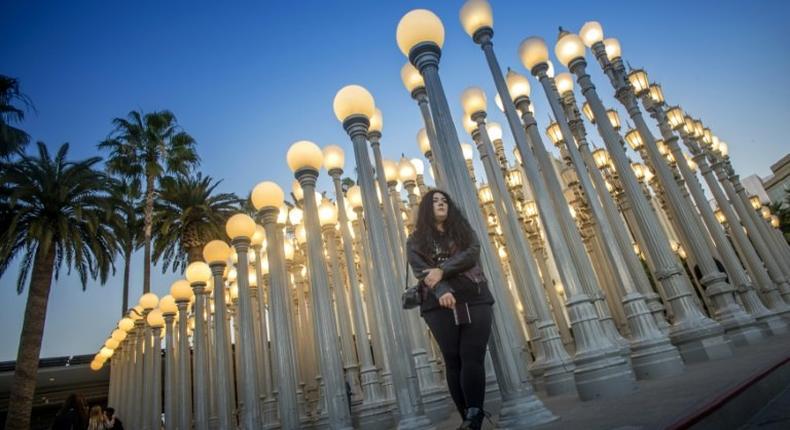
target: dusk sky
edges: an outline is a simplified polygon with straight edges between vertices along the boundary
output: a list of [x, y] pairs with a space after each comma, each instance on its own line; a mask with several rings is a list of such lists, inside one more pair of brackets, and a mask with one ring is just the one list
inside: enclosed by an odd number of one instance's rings
[[[197, 139], [203, 173], [224, 180], [219, 188], [245, 196], [258, 181], [275, 180], [289, 192], [293, 177], [284, 160], [288, 147], [295, 140], [308, 139], [321, 145], [338, 144], [346, 149], [347, 172], [353, 172], [351, 144], [332, 112], [332, 99], [339, 88], [352, 82], [369, 88], [384, 116], [382, 147], [385, 158], [418, 157], [415, 135], [422, 124], [418, 109], [401, 84], [399, 72], [406, 60], [395, 44], [395, 28], [401, 16], [413, 8], [430, 8], [443, 20], [446, 33], [440, 72], [462, 141], [471, 141], [460, 125], [459, 93], [469, 86], [480, 86], [488, 92], [490, 117], [504, 124], [504, 119], [493, 103], [494, 88], [483, 54], [462, 29], [457, 16], [462, 1], [305, 1], [283, 2], [114, 1], [44, 2], [6, 1], [0, 7], [0, 73], [17, 78], [36, 108], [20, 126], [53, 149], [65, 141], [71, 143], [70, 158], [81, 159], [99, 154], [96, 145], [111, 132], [111, 119], [134, 110], [172, 109], [182, 127]], [[769, 166], [790, 150], [785, 140], [790, 133], [790, 82], [785, 76], [790, 67], [790, 1], [539, 2], [494, 0], [494, 41], [500, 64], [527, 75], [517, 55], [517, 47], [526, 36], [544, 36], [552, 51], [559, 25], [576, 32], [586, 20], [601, 21], [606, 36], [620, 39], [624, 59], [662, 84], [667, 101], [702, 119], [728, 146], [736, 168], [742, 176], [770, 174]], [[41, 357], [95, 353], [120, 317], [123, 262], [117, 258], [118, 273], [105, 285], [90, 281], [84, 293], [76, 276], [62, 276], [52, 286]], [[0, 280], [0, 361], [15, 360], [27, 292], [16, 294], [17, 267], [14, 263]], [[591, 74], [607, 106], [617, 108], [624, 121], [627, 114], [612, 97], [613, 90], [588, 52]], [[548, 124], [549, 109], [540, 85], [530, 77], [540, 130]], [[179, 274], [163, 274], [159, 267], [153, 269], [152, 291], [163, 296]], [[142, 291], [142, 257], [138, 254], [133, 262], [131, 304], [136, 303]], [[512, 139], [506, 131], [505, 142], [511, 157]], [[324, 171], [318, 187], [329, 190]], [[591, 141], [600, 146], [601, 140], [594, 134]]]

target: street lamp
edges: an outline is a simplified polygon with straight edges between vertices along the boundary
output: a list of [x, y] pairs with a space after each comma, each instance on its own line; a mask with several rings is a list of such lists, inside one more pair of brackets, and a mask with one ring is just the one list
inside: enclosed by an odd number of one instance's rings
[[194, 353], [194, 365], [197, 370], [194, 375], [195, 411], [195, 427], [200, 430], [209, 430], [209, 395], [210, 391], [208, 373], [203, 369], [208, 369], [209, 364], [208, 357], [208, 347], [206, 333], [207, 328], [205, 319], [206, 299], [206, 285], [211, 276], [211, 270], [207, 264], [201, 261], [189, 263], [185, 271], [185, 277], [190, 284], [195, 294], [195, 300], [193, 312], [195, 319], [195, 329], [193, 337]]
[[261, 214], [266, 237], [266, 254], [269, 270], [269, 281], [270, 307], [272, 315], [272, 326], [274, 333], [274, 373], [279, 384], [277, 388], [280, 424], [282, 428], [296, 428], [300, 425], [298, 399], [296, 389], [298, 379], [296, 374], [292, 327], [289, 316], [291, 292], [289, 291], [283, 242], [283, 230], [278, 224], [279, 209], [284, 203], [284, 192], [275, 182], [265, 181], [255, 185], [251, 195], [253, 205]]
[[262, 424], [257, 371], [257, 365], [253, 341], [254, 337], [253, 314], [249, 283], [249, 265], [247, 255], [252, 236], [255, 232], [255, 221], [246, 214], [238, 213], [228, 219], [225, 226], [226, 234], [230, 237], [238, 258], [237, 269], [238, 308], [237, 313], [239, 327], [240, 341], [236, 342], [236, 354], [240, 356], [241, 372], [247, 381], [239, 391], [239, 408], [240, 424], [245, 428], [259, 428]]
[[178, 389], [176, 405], [179, 405], [178, 410], [178, 429], [184, 429], [190, 428], [192, 424], [192, 377], [190, 354], [186, 354], [186, 351], [190, 351], [187, 329], [187, 307], [194, 294], [189, 282], [186, 280], [182, 279], [176, 281], [171, 285], [170, 294], [175, 300], [178, 311], [178, 345], [177, 349], [178, 369], [176, 380]]
[[219, 240], [211, 240], [203, 247], [203, 258], [208, 263], [213, 277], [214, 291], [215, 316], [214, 333], [214, 358], [213, 367], [216, 377], [217, 386], [213, 389], [217, 403], [217, 422], [220, 428], [231, 428], [236, 424], [233, 413], [235, 405], [235, 389], [233, 385], [232, 360], [232, 355], [228, 345], [230, 345], [230, 335], [226, 321], [227, 308], [223, 275], [227, 266], [226, 263], [231, 253], [231, 249], [225, 241]]
[[[392, 248], [387, 245], [386, 227], [382, 221], [375, 191], [375, 184], [365, 143], [368, 133], [369, 119], [375, 111], [374, 98], [364, 87], [349, 85], [339, 90], [334, 98], [333, 105], [335, 114], [352, 141], [358, 173], [359, 197], [349, 194], [349, 199], [352, 206], [361, 201], [366, 216], [368, 241], [373, 262], [377, 270], [371, 273], [371, 281], [381, 293], [372, 295], [372, 299], [380, 301], [380, 307], [383, 311], [379, 318], [379, 322], [385, 329], [380, 331], [384, 353], [388, 356], [396, 400], [400, 415], [399, 428], [421, 428], [430, 426], [430, 422], [423, 414], [423, 406], [418, 387], [415, 383], [415, 371], [414, 364], [408, 352], [408, 330], [406, 338], [400, 337], [396, 339], [393, 334], [403, 331], [404, 323], [399, 304], [394, 296], [400, 288], [395, 282], [395, 272], [392, 265], [395, 259]], [[424, 23], [430, 20], [430, 16], [421, 13], [417, 19]], [[443, 40], [443, 31], [439, 38]]]
[[[613, 270], [614, 280], [623, 290], [621, 295], [627, 320], [632, 333], [633, 367], [639, 378], [656, 378], [682, 373], [683, 363], [677, 350], [660, 330], [654, 318], [650, 315], [646, 299], [640, 292], [636, 284], [638, 277], [632, 276], [625, 254], [631, 252], [629, 242], [615, 232], [615, 228], [622, 228], [620, 218], [610, 216], [600, 200], [593, 197], [598, 190], [592, 184], [586, 163], [592, 157], [584, 157], [581, 152], [587, 146], [583, 136], [578, 139], [578, 146], [568, 142], [575, 138], [562, 105], [562, 96], [542, 69], [538, 58], [532, 58], [536, 63], [531, 70], [539, 78], [557, 120], [557, 128], [566, 143], [563, 147], [576, 173], [576, 178], [583, 194], [588, 197], [586, 203], [593, 220], [592, 229], [599, 238], [599, 252]], [[584, 55], [585, 48], [582, 37], [562, 31], [555, 47], [555, 54], [565, 66], [573, 59]], [[614, 341], [621, 344], [625, 341], [617, 332], [608, 315], [600, 315], [607, 317], [605, 327]], [[606, 111], [606, 121], [615, 130], [620, 129], [620, 120], [615, 110]], [[592, 267], [582, 265], [583, 279], [594, 278]], [[596, 37], [596, 28], [590, 28], [586, 38]], [[572, 82], [572, 78], [569, 74], [562, 79]], [[541, 40], [533, 39], [532, 44], [540, 44]], [[601, 176], [597, 181], [599, 188], [603, 181]], [[606, 309], [602, 302], [598, 309]], [[599, 171], [592, 175], [600, 175]]]
[[[315, 191], [316, 180], [323, 163], [323, 153], [315, 143], [302, 139], [292, 144], [287, 153], [287, 163], [304, 191], [303, 207], [305, 228], [307, 237], [307, 260], [310, 276], [311, 290], [315, 315], [312, 319], [320, 352], [319, 356], [321, 376], [324, 384], [329, 425], [334, 428], [350, 428], [351, 422], [340, 353], [336, 347], [337, 338], [336, 321], [329, 290], [328, 276], [323, 258], [321, 235]], [[336, 107], [336, 111], [345, 108], [353, 110], [356, 106], [352, 102], [348, 106]], [[350, 89], [351, 92], [359, 93], [360, 87]]]
[[[580, 310], [568, 312], [589, 312], [590, 317], [597, 314], [598, 320], [591, 320], [586, 324], [592, 324], [591, 330], [601, 330], [606, 336], [595, 336], [590, 344], [593, 349], [601, 352], [600, 359], [605, 362], [614, 354], [629, 353], [627, 345], [619, 334], [611, 321], [607, 305], [596, 281], [591, 263], [585, 251], [582, 239], [563, 196], [562, 187], [553, 171], [546, 170], [547, 166], [552, 166], [552, 161], [542, 142], [533, 118], [524, 124], [532, 123], [527, 130], [531, 137], [533, 150], [539, 162], [557, 218], [558, 227], [562, 233], [555, 239], [550, 227], [545, 229], [570, 301]], [[572, 142], [572, 137], [563, 113], [558, 104], [556, 92], [547, 73], [548, 47], [541, 37], [529, 37], [522, 42], [519, 49], [523, 65], [540, 80], [553, 111], [558, 120], [565, 141]], [[577, 387], [582, 398], [589, 398], [601, 395], [629, 392], [634, 389], [633, 376], [627, 361], [610, 360], [607, 364], [607, 376], [614, 381], [599, 379], [588, 380], [589, 371], [598, 366], [577, 367]], [[555, 50], [561, 62], [566, 56], [578, 52], [581, 41], [575, 39]], [[574, 144], [569, 144], [565, 147], [574, 152], [577, 169], [583, 165]], [[585, 180], [590, 190], [586, 195], [595, 195], [584, 171], [580, 177]], [[567, 249], [567, 256], [558, 256], [556, 249]], [[540, 198], [536, 195], [538, 208], [542, 210]], [[516, 104], [525, 104], [526, 100], [519, 100]], [[577, 345], [584, 340], [576, 337]], [[605, 113], [594, 117], [605, 118]], [[590, 203], [598, 203], [593, 198]], [[603, 219], [598, 211], [598, 219]]]
[[[596, 121], [595, 123], [603, 139], [633, 212], [637, 224], [656, 269], [662, 276], [659, 281], [671, 307], [674, 317], [673, 324], [670, 328], [670, 337], [687, 361], [701, 360], [730, 355], [731, 349], [723, 335], [723, 330], [720, 325], [705, 316], [691, 298], [691, 285], [676, 257], [671, 251], [666, 233], [662, 230], [657, 216], [643, 194], [641, 187], [631, 168], [631, 163], [622, 147], [620, 137], [609, 121]], [[577, 81], [594, 117], [601, 118], [606, 115], [606, 109], [601, 101], [587, 72], [584, 51], [579, 52], [575, 48], [575, 55], [563, 55], [569, 70], [577, 77]], [[614, 81], [614, 73], [609, 59], [620, 61], [620, 50], [619, 43], [613, 39], [605, 41], [601, 32], [596, 31], [596, 24], [590, 24], [582, 34], [582, 38], [592, 49], [598, 59], [606, 62], [605, 72]]]
[[[347, 297], [343, 272], [340, 268], [340, 260], [338, 256], [338, 247], [336, 226], [338, 222], [338, 209], [329, 199], [324, 199], [318, 207], [318, 213], [321, 230], [328, 256], [329, 264], [332, 268], [332, 283], [334, 287], [334, 296], [337, 309], [350, 310]], [[360, 401], [362, 397], [360, 385], [360, 369], [357, 359], [357, 353], [354, 348], [350, 317], [349, 312], [342, 312], [337, 317], [345, 378], [346, 382], [350, 388], [352, 402]]]
[[148, 421], [146, 427], [153, 429], [159, 429], [161, 426], [161, 404], [161, 336], [161, 332], [165, 322], [162, 313], [161, 309], [153, 309], [148, 314], [146, 318], [147, 323], [152, 329], [152, 335], [151, 352], [151, 376], [145, 380], [147, 386], [150, 382], [151, 390], [151, 397], [144, 400], [150, 404], [149, 416], [145, 417]]
[[161, 310], [165, 325], [165, 352], [166, 356], [165, 371], [165, 424], [167, 430], [174, 430], [177, 426], [177, 415], [178, 399], [176, 394], [178, 389], [177, 382], [177, 369], [175, 339], [175, 318], [178, 312], [178, 308], [175, 299], [172, 295], [168, 294], [161, 299], [159, 303], [159, 309]]
[[538, 315], [527, 317], [527, 325], [530, 337], [536, 343], [536, 358], [530, 370], [538, 377], [543, 377], [547, 392], [551, 395], [574, 391], [573, 373], [574, 364], [562, 345], [557, 327], [553, 320], [544, 296], [537, 266], [532, 252], [516, 215], [518, 213], [508, 191], [503, 172], [494, 159], [494, 151], [485, 122], [486, 112], [485, 96], [481, 89], [473, 87], [465, 91], [462, 100], [463, 109], [475, 122], [477, 127], [471, 132], [475, 142], [490, 185], [480, 191], [480, 198], [484, 205], [489, 202], [493, 204], [505, 236], [505, 240], [514, 252], [510, 262], [511, 271], [520, 301]]
[[[700, 282], [705, 286], [704, 291], [715, 309], [715, 316], [736, 344], [748, 344], [756, 342], [764, 337], [756, 327], [756, 319], [735, 300], [735, 293], [739, 291], [746, 293], [750, 290], [752, 281], [746, 273], [722, 227], [717, 221], [702, 188], [684, 158], [673, 130], [684, 133], [685, 117], [683, 110], [676, 106], [665, 108], [663, 104], [654, 103], [648, 93], [647, 74], [642, 69], [636, 69], [627, 76], [634, 89], [634, 94], [641, 99], [643, 104], [657, 123], [663, 139], [662, 143], [654, 142], [659, 154], [657, 158], [652, 145], [653, 137], [644, 124], [640, 128], [641, 113], [628, 110], [645, 142], [645, 152], [657, 175], [676, 220], [684, 220], [677, 224], [686, 239], [686, 243], [693, 254], [700, 274]], [[711, 246], [716, 248], [729, 277], [716, 265]], [[757, 304], [752, 299], [743, 304], [750, 310], [760, 314], [763, 309], [757, 309], [749, 303]], [[688, 197], [683, 194], [689, 191], [695, 205], [691, 205]], [[680, 170], [680, 177], [676, 180], [674, 169]], [[626, 104], [632, 102], [631, 98], [621, 97]], [[664, 155], [666, 162], [659, 155]]]

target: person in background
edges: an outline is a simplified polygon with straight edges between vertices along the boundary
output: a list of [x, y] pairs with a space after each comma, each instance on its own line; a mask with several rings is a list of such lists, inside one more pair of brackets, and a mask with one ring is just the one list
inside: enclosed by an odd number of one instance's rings
[[75, 393], [71, 393], [67, 398], [60, 410], [56, 415], [54, 422], [52, 426], [52, 430], [82, 430], [87, 428], [88, 422], [88, 410], [86, 401], [82, 395]]
[[115, 414], [115, 410], [111, 407], [107, 407], [104, 412], [105, 414], [107, 429], [120, 430], [124, 430], [123, 424], [119, 418]]
[[103, 412], [101, 406], [95, 405], [90, 409], [89, 420], [87, 430], [107, 430], [105, 417]]

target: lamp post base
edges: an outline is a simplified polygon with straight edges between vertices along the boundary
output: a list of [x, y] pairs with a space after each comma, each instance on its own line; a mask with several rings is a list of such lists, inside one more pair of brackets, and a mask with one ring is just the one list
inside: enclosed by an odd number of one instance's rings
[[[732, 346], [729, 339], [725, 337], [723, 328], [718, 324], [708, 319], [698, 321], [701, 323], [707, 322], [708, 324], [699, 325], [695, 324], [680, 325], [676, 324], [671, 326], [670, 335], [673, 344], [677, 347], [686, 363], [690, 363], [727, 358], [733, 355]], [[691, 320], [686, 320], [687, 323]]]
[[394, 418], [392, 412], [396, 407], [392, 400], [386, 400], [382, 399], [374, 402], [365, 403], [358, 405], [352, 406], [352, 419], [354, 427], [363, 429], [372, 428], [391, 428], [394, 424]]
[[635, 375], [639, 379], [655, 379], [679, 374], [683, 372], [685, 367], [678, 349], [671, 343], [669, 338], [658, 329], [644, 299], [639, 293], [627, 294], [623, 299], [625, 313], [632, 332], [631, 345], [631, 359]]
[[496, 428], [501, 429], [523, 429], [532, 428], [536, 426], [554, 421], [558, 419], [551, 411], [547, 409], [534, 393], [530, 387], [529, 389], [523, 389], [516, 397], [504, 399], [499, 410], [499, 417], [496, 423]]

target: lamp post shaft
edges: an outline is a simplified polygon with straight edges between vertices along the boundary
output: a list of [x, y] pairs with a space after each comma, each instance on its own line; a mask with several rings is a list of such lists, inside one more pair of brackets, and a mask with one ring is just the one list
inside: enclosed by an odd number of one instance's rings
[[350, 307], [346, 293], [343, 273], [337, 251], [338, 247], [335, 225], [327, 225], [322, 227], [322, 231], [331, 269], [336, 309], [341, 314], [337, 316], [345, 380], [351, 391], [351, 402], [361, 401], [362, 397], [360, 382], [360, 370], [353, 340], [350, 316], [347, 311]]
[[[393, 272], [393, 249], [387, 246], [386, 226], [380, 215], [371, 165], [366, 146], [366, 136], [369, 123], [366, 117], [353, 116], [346, 119], [343, 125], [350, 137], [353, 145], [367, 228], [367, 243], [370, 247], [370, 255], [376, 271], [371, 273], [371, 282], [376, 284], [375, 290], [379, 293], [373, 296], [374, 300], [380, 300], [381, 314], [377, 316], [380, 326], [382, 353], [389, 357], [389, 369], [391, 373], [395, 397], [400, 416], [399, 428], [428, 428], [431, 424], [423, 414], [423, 407], [413, 361], [408, 351], [409, 337], [395, 339], [394, 335], [400, 331], [404, 325], [401, 312], [394, 297], [399, 291], [397, 284], [393, 284], [397, 272]], [[380, 190], [387, 209], [386, 186]], [[379, 175], [383, 175], [383, 170], [379, 170]]]
[[[422, 87], [416, 89], [412, 94], [413, 99], [417, 101], [426, 131], [429, 142], [432, 152], [437, 144], [437, 137], [433, 119], [431, 115], [426, 89]], [[435, 176], [434, 180], [438, 188], [444, 189], [448, 186], [446, 181], [447, 175], [444, 166], [437, 166], [433, 159], [429, 154], [425, 154], [430, 161]]]
[[206, 296], [205, 287], [205, 283], [199, 282], [194, 282], [192, 287], [195, 294], [194, 313], [195, 328], [193, 336], [194, 352], [193, 350], [195, 371], [194, 374], [194, 422], [196, 430], [208, 430], [209, 426], [209, 383], [206, 371], [208, 364], [207, 349], [205, 333], [206, 329], [205, 322], [205, 300]]
[[141, 419], [141, 428], [144, 430], [151, 430], [152, 402], [153, 394], [152, 385], [149, 381], [153, 380], [154, 376], [153, 372], [154, 358], [152, 349], [153, 349], [152, 329], [145, 319], [150, 310], [145, 310], [143, 319], [144, 323], [143, 336], [143, 359], [141, 399], [141, 408], [142, 414]]
[[151, 405], [149, 418], [150, 428], [153, 430], [157, 430], [161, 429], [161, 415], [162, 409], [161, 386], [162, 382], [161, 377], [161, 366], [162, 362], [161, 353], [161, 327], [152, 327], [151, 370], [151, 377], [146, 380], [146, 384], [150, 383], [152, 392], [151, 397], [148, 401]]
[[270, 293], [270, 304], [272, 311], [272, 327], [275, 332], [273, 350], [273, 367], [277, 377], [278, 400], [280, 424], [282, 429], [298, 428], [300, 424], [299, 417], [299, 407], [296, 389], [297, 383], [295, 346], [293, 342], [294, 336], [288, 314], [290, 297], [283, 246], [283, 238], [282, 229], [276, 224], [279, 208], [264, 208], [262, 211], [267, 247], [266, 253], [269, 265]]
[[240, 364], [242, 368], [243, 383], [240, 394], [240, 426], [246, 430], [258, 429], [262, 425], [260, 400], [257, 371], [257, 361], [255, 355], [253, 310], [249, 284], [249, 266], [247, 253], [250, 245], [250, 238], [240, 237], [232, 240], [237, 253], [237, 277], [238, 299], [237, 317], [240, 337], [236, 338], [236, 354], [240, 354]]
[[307, 257], [313, 303], [315, 315], [312, 319], [319, 355], [319, 366], [324, 387], [325, 398], [330, 427], [339, 429], [351, 427], [351, 421], [343, 374], [343, 367], [337, 344], [336, 320], [331, 302], [328, 277], [323, 257], [320, 228], [315, 191], [315, 185], [318, 174], [315, 170], [305, 169], [296, 172], [296, 177], [304, 191], [304, 223], [308, 240], [307, 247]]
[[753, 299], [754, 289], [759, 288], [767, 309], [763, 310], [758, 303], [753, 303], [755, 317], [765, 325], [770, 333], [778, 334], [787, 330], [787, 325], [780, 320], [776, 315], [790, 315], [790, 307], [785, 304], [778, 292], [768, 272], [742, 227], [741, 222], [733, 209], [735, 202], [729, 202], [723, 193], [706, 158], [697, 141], [688, 135], [684, 135], [684, 142], [693, 154], [693, 159], [697, 164], [701, 173], [725, 218], [731, 236], [735, 242], [744, 262], [757, 283], [752, 292], [747, 299]]
[[164, 313], [163, 315], [165, 322], [165, 354], [166, 358], [165, 367], [165, 396], [164, 400], [165, 406], [165, 430], [175, 430], [177, 427], [177, 418], [176, 409], [178, 406], [176, 394], [178, 388], [177, 386], [175, 346], [175, 313]]
[[[696, 361], [727, 356], [733, 354], [729, 344], [722, 335], [723, 331], [721, 326], [704, 315], [692, 300], [691, 286], [671, 249], [666, 235], [662, 229], [655, 213], [647, 201], [632, 169], [631, 164], [622, 145], [620, 137], [609, 122], [606, 111], [585, 68], [587, 63], [582, 59], [576, 59], [568, 67], [576, 77], [582, 91], [595, 117], [602, 119], [595, 122], [599, 132], [603, 139], [617, 171], [624, 191], [630, 205], [642, 238], [655, 268], [656, 280], [660, 283], [674, 316], [673, 324], [670, 328], [670, 338], [679, 349], [685, 361]], [[602, 42], [594, 47], [595, 52], [603, 49]]]
[[353, 241], [349, 226], [349, 222], [345, 204], [345, 198], [340, 180], [342, 171], [334, 170], [328, 173], [332, 176], [335, 192], [346, 268], [353, 306], [352, 307], [352, 314], [356, 331], [355, 335], [356, 345], [361, 367], [360, 372], [364, 401], [372, 402], [380, 399], [380, 383], [377, 371], [373, 363], [364, 315], [364, 306], [358, 280], [354, 257]]
[[[756, 321], [735, 300], [734, 294], [739, 282], [744, 283], [748, 281], [731, 247], [714, 215], [710, 206], [693, 174], [690, 170], [677, 143], [678, 138], [671, 130], [661, 107], [648, 103], [651, 115], [655, 117], [666, 146], [673, 154], [686, 187], [682, 189], [676, 180], [671, 168], [660, 153], [634, 98], [621, 95], [621, 100], [626, 104], [630, 115], [642, 137], [647, 154], [660, 182], [678, 226], [685, 237], [701, 274], [700, 282], [713, 307], [715, 317], [723, 326], [733, 342], [737, 344], [751, 344], [764, 338], [756, 326]], [[711, 235], [716, 250], [730, 273], [729, 283], [727, 275], [718, 269], [711, 250]], [[696, 202], [697, 212], [692, 208], [690, 202], [683, 198], [682, 190], [689, 189]], [[703, 220], [708, 228], [702, 224]]]
[[622, 219], [612, 196], [607, 190], [606, 183], [602, 173], [596, 166], [586, 138], [586, 132], [572, 90], [562, 95], [562, 103], [572, 133], [577, 145], [580, 156], [593, 182], [595, 192], [598, 196], [602, 205], [607, 220], [637, 291], [641, 293], [652, 313], [657, 326], [664, 334], [668, 333], [669, 326], [664, 316], [664, 307], [659, 297], [652, 289], [648, 278], [642, 265], [633, 249], [626, 226], [622, 223]]
[[478, 126], [473, 135], [481, 161], [485, 169], [493, 199], [493, 205], [510, 249], [510, 267], [516, 289], [522, 302], [528, 310], [535, 312], [537, 317], [538, 337], [532, 341], [540, 344], [530, 370], [537, 376], [542, 377], [548, 394], [552, 395], [575, 391], [573, 376], [574, 366], [570, 357], [562, 344], [557, 327], [553, 320], [544, 295], [534, 257], [529, 247], [523, 230], [519, 225], [518, 214], [507, 190], [502, 171], [496, 164], [494, 151], [484, 121], [485, 113], [480, 112], [472, 115]]
[[755, 219], [756, 215], [750, 204], [739, 178], [734, 172], [729, 172], [723, 161], [715, 158], [713, 166], [716, 171], [719, 180], [735, 207], [740, 219], [744, 224], [752, 241], [761, 257], [768, 271], [784, 299], [785, 302], [790, 303], [790, 279], [785, 274], [773, 251], [771, 242], [767, 241], [759, 225], [760, 220]]
[[177, 378], [178, 396], [178, 429], [183, 430], [192, 429], [192, 391], [191, 352], [189, 344], [187, 328], [188, 322], [187, 313], [188, 301], [177, 301], [178, 313], [178, 350], [177, 354], [178, 364], [178, 374]]
[[[258, 372], [261, 383], [261, 388], [260, 395], [268, 399], [272, 396], [272, 376], [270, 364], [270, 358], [267, 335], [268, 329], [268, 323], [265, 313], [265, 294], [264, 277], [262, 271], [260, 245], [252, 245], [251, 248], [255, 256], [254, 268], [257, 286], [250, 288], [253, 310], [256, 347], [256, 353], [258, 360], [259, 372]], [[269, 413], [264, 409], [263, 421], [268, 421]]]
[[[502, 399], [502, 405], [499, 422], [503, 425], [536, 425], [557, 419], [535, 395], [531, 385], [522, 383], [516, 356], [509, 351], [517, 338], [515, 320], [506, 318], [511, 312], [507, 309], [508, 291], [504, 274], [490, 243], [481, 239], [480, 259], [495, 298], [492, 328], [489, 346]], [[465, 169], [461, 148], [438, 71], [441, 49], [436, 45], [430, 42], [418, 44], [411, 49], [409, 60], [420, 72], [425, 82], [437, 135], [436, 145], [432, 150], [433, 155], [438, 158], [438, 163], [447, 175], [444, 179], [448, 190], [456, 198], [472, 227], [479, 234], [485, 234], [487, 229], [478, 204], [477, 194]]]
[[[635, 387], [633, 374], [617, 345], [612, 342], [598, 318], [592, 300], [581, 281], [577, 265], [590, 264], [583, 249], [576, 249], [576, 259], [572, 247], [581, 246], [581, 241], [564, 200], [561, 206], [556, 206], [546, 186], [560, 187], [538, 132], [534, 118], [529, 111], [529, 100], [524, 96], [516, 102], [523, 107], [521, 124], [516, 108], [493, 50], [493, 29], [481, 28], [473, 37], [483, 50], [496, 87], [504, 108], [505, 114], [521, 158], [525, 174], [531, 186], [536, 204], [558, 269], [569, 297], [567, 304], [577, 348], [576, 357], [587, 355], [595, 356], [595, 360], [578, 363], [575, 373], [577, 390], [583, 399], [632, 391]], [[539, 159], [545, 171], [543, 177], [534, 156]], [[569, 243], [567, 235], [574, 237], [578, 242]], [[562, 189], [555, 190], [554, 194], [562, 198]], [[601, 377], [600, 368], [604, 368], [605, 378]], [[533, 151], [527, 143], [527, 138], [531, 142]]]
[[225, 263], [211, 263], [210, 267], [212, 272], [214, 287], [214, 302], [215, 306], [214, 321], [214, 350], [215, 359], [213, 363], [216, 378], [214, 390], [218, 401], [217, 406], [217, 415], [219, 428], [233, 428], [235, 421], [233, 413], [235, 406], [235, 390], [233, 386], [233, 379], [231, 351], [228, 347], [230, 338], [226, 321], [227, 306], [225, 300], [225, 287], [223, 277]]
[[[631, 342], [633, 364], [636, 375], [640, 378], [658, 378], [682, 373], [684, 366], [678, 350], [671, 344], [669, 338], [660, 331], [653, 317], [649, 315], [649, 310], [644, 296], [638, 291], [625, 260], [624, 253], [633, 253], [632, 247], [622, 248], [615, 235], [614, 228], [605, 214], [601, 202], [596, 198], [596, 194], [588, 174], [588, 169], [596, 174], [601, 175], [595, 165], [585, 165], [579, 150], [576, 145], [556, 87], [550, 78], [543, 73], [540, 80], [555, 116], [565, 143], [565, 147], [573, 165], [591, 214], [593, 226], [596, 231], [596, 238], [599, 242], [598, 249], [605, 255], [597, 255], [605, 259], [602, 263], [613, 269], [614, 280], [624, 289], [624, 294], [621, 298], [632, 337]], [[609, 117], [604, 117], [600, 119], [607, 122]]]
[[370, 329], [373, 351], [375, 358], [375, 364], [379, 369], [383, 391], [383, 398], [394, 398], [394, 393], [389, 365], [389, 358], [383, 349], [384, 338], [382, 331], [386, 329], [378, 321], [378, 316], [383, 313], [381, 301], [377, 297], [377, 286], [371, 267], [372, 262], [371, 247], [368, 241], [368, 233], [363, 221], [363, 208], [355, 209], [357, 219], [351, 224], [354, 228], [362, 274], [363, 283], [366, 287], [366, 292], [367, 315], [370, 322]]

